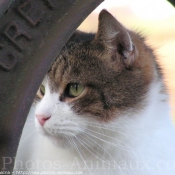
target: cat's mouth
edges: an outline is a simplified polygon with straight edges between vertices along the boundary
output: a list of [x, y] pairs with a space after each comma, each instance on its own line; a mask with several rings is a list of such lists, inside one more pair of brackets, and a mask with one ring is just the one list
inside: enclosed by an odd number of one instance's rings
[[67, 134], [64, 132], [63, 132], [56, 130], [48, 128], [44, 130], [46, 131], [45, 132], [49, 135], [55, 137], [61, 138], [65, 138], [68, 134]]
[[74, 132], [67, 131], [65, 130], [63, 131], [59, 129], [55, 129], [48, 127], [44, 126], [40, 126], [39, 131], [42, 135], [49, 137], [53, 137], [59, 140], [60, 139], [70, 138], [76, 136], [72, 133]]
[[70, 146], [70, 141], [72, 137], [60, 132], [60, 133], [47, 128], [48, 129], [46, 129], [42, 127], [42, 128], [39, 129], [39, 132], [47, 138], [56, 146], [65, 148], [69, 148], [71, 145]]

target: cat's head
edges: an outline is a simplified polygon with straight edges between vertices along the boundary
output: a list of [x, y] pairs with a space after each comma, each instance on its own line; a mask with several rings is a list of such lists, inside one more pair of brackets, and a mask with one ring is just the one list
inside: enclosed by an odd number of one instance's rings
[[151, 49], [145, 45], [143, 38], [137, 34], [128, 30], [121, 24], [110, 14], [104, 10], [99, 14], [99, 24], [97, 34], [89, 34], [77, 31], [72, 36], [62, 50], [50, 69], [41, 86], [39, 91], [41, 99], [36, 108], [36, 124], [39, 129], [51, 138], [64, 145], [69, 141], [79, 136], [83, 136], [94, 124], [104, 124], [108, 125], [108, 123], [115, 122], [125, 114], [129, 110], [134, 112], [140, 109], [144, 106], [145, 99], [151, 83], [156, 79], [157, 74], [156, 69], [156, 65], [153, 54]]

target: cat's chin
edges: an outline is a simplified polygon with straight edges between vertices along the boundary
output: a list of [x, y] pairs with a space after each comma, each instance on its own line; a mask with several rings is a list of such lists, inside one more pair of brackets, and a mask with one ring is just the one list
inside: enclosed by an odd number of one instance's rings
[[51, 142], [53, 144], [57, 147], [59, 147], [67, 149], [71, 147], [71, 145], [69, 141], [66, 137], [58, 135], [57, 136], [53, 135], [52, 135], [42, 128], [40, 128], [42, 127], [38, 128], [38, 132], [49, 140], [49, 142]]
[[61, 136], [55, 136], [49, 135], [51, 136], [48, 135], [47, 137], [51, 143], [55, 145], [56, 147], [60, 147], [66, 149], [72, 148], [71, 147], [70, 142], [65, 138]]

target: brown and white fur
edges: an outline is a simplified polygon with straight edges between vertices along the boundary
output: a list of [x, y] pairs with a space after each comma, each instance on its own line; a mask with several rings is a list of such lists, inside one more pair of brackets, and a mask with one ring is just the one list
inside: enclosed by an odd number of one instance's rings
[[[89, 34], [78, 31], [75, 32], [64, 47], [43, 81], [45, 88], [45, 94], [38, 103], [36, 107], [32, 107], [29, 117], [35, 117], [36, 128], [43, 134], [41, 135], [36, 132], [32, 135], [32, 131], [27, 139], [25, 132], [17, 154], [15, 169], [23, 169], [39, 171], [50, 171], [66, 173], [62, 171], [78, 173], [79, 170], [84, 175], [175, 175], [175, 132], [170, 119], [170, 109], [168, 101], [168, 96], [162, 78], [161, 72], [152, 49], [145, 44], [143, 37], [136, 33], [127, 29], [121, 24], [110, 14], [104, 10], [99, 14], [99, 24], [97, 34]], [[79, 96], [72, 98], [65, 92], [68, 84], [73, 82], [77, 82], [84, 85], [85, 89]], [[28, 142], [28, 147], [24, 146], [24, 142]], [[24, 148], [27, 155], [22, 154]]]

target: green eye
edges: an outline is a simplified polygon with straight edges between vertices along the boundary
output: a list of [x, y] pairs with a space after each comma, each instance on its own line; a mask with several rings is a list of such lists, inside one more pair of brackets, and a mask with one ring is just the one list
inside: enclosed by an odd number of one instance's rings
[[76, 83], [70, 83], [69, 86], [69, 95], [72, 97], [76, 97], [80, 95], [84, 90], [84, 85]]
[[45, 86], [42, 84], [41, 83], [40, 90], [41, 93], [44, 97], [45, 93]]

